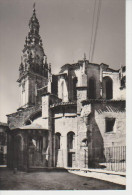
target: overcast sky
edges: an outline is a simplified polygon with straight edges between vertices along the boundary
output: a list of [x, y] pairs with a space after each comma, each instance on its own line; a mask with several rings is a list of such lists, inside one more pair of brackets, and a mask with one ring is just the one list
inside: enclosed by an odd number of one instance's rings
[[[89, 58], [90, 43], [92, 28], [92, 23], [94, 7], [94, 0], [36, 0], [36, 12], [40, 25], [40, 33], [43, 42], [44, 50], [48, 58], [48, 62], [52, 63], [52, 72], [57, 73], [60, 67], [66, 63], [74, 63], [83, 58], [85, 52], [88, 60]], [[27, 35], [29, 30], [28, 25], [29, 20], [32, 15], [33, 6], [34, 0], [0, 0], [0, 121], [6, 122], [6, 115], [16, 111], [19, 101], [18, 99], [19, 95], [19, 90], [17, 81], [19, 73], [18, 71], [21, 59], [21, 53], [25, 42], [25, 38]], [[95, 49], [94, 51], [93, 62], [98, 63], [106, 63], [112, 68], [118, 69], [121, 65], [125, 65], [125, 0], [102, 0], [101, 9], [96, 40]]]

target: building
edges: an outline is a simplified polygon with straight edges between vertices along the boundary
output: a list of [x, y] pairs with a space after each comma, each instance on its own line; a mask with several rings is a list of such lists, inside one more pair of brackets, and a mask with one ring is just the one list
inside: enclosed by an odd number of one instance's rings
[[[19, 76], [18, 80], [20, 92], [20, 106], [17, 110], [17, 112], [7, 115], [9, 128], [10, 128], [8, 135], [8, 167], [13, 168], [17, 168], [20, 170], [27, 170], [31, 168], [60, 167], [76, 167], [80, 168], [91, 167], [98, 167], [102, 164], [110, 161], [112, 153], [107, 151], [106, 148], [114, 149], [116, 157], [116, 162], [125, 162], [125, 157], [124, 148], [126, 144], [125, 141], [126, 134], [125, 127], [125, 66], [118, 70], [111, 69], [107, 64], [97, 64], [91, 63], [87, 60], [85, 54], [83, 59], [73, 64], [66, 64], [62, 66], [59, 74], [55, 75], [51, 74], [51, 64], [48, 64], [47, 57], [44, 52], [41, 38], [39, 34], [39, 27], [40, 27], [34, 8], [33, 10], [33, 14], [29, 22], [29, 32], [25, 42], [19, 70]], [[122, 155], [118, 157], [119, 152], [115, 147], [121, 147]]]
[[8, 125], [5, 123], [0, 122], [0, 165], [6, 165], [7, 163], [7, 137]]

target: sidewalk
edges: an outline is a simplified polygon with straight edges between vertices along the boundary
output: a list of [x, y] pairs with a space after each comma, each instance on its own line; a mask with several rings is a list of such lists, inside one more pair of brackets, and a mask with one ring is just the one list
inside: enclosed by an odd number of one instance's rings
[[121, 172], [115, 172], [102, 170], [96, 169], [79, 169], [81, 170], [77, 169], [79, 170], [75, 169], [69, 169], [68, 171], [71, 173], [76, 174], [82, 176], [95, 178], [100, 180], [107, 181], [117, 184], [124, 185], [126, 185], [126, 180], [125, 173]]

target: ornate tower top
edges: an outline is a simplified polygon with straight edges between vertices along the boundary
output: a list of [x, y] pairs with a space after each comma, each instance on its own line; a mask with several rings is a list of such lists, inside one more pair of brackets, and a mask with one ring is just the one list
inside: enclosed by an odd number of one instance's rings
[[[33, 12], [32, 16], [29, 21], [29, 32], [27, 37], [26, 38], [24, 48], [22, 52], [21, 63], [19, 69], [20, 73], [18, 82], [19, 81], [20, 81], [23, 76], [28, 72], [33, 72], [38, 74], [47, 78], [48, 76], [48, 69], [47, 58], [45, 54], [43, 48], [42, 40], [39, 34], [39, 29], [40, 27], [39, 22], [36, 16], [35, 4], [34, 2], [33, 8]], [[45, 58], [45, 56], [46, 57], [46, 61]]]
[[33, 14], [29, 22], [29, 27], [32, 32], [40, 33], [39, 32], [39, 28], [40, 26], [38, 20], [36, 16], [35, 3], [33, 5]]

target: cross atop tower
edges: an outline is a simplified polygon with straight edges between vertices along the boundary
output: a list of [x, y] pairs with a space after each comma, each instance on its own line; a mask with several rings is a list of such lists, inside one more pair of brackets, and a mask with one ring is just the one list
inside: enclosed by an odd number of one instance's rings
[[84, 61], [86, 61], [86, 53], [84, 53]]
[[33, 8], [33, 9], [34, 14], [36, 10], [35, 9], [35, 5], [36, 5], [34, 1]]

